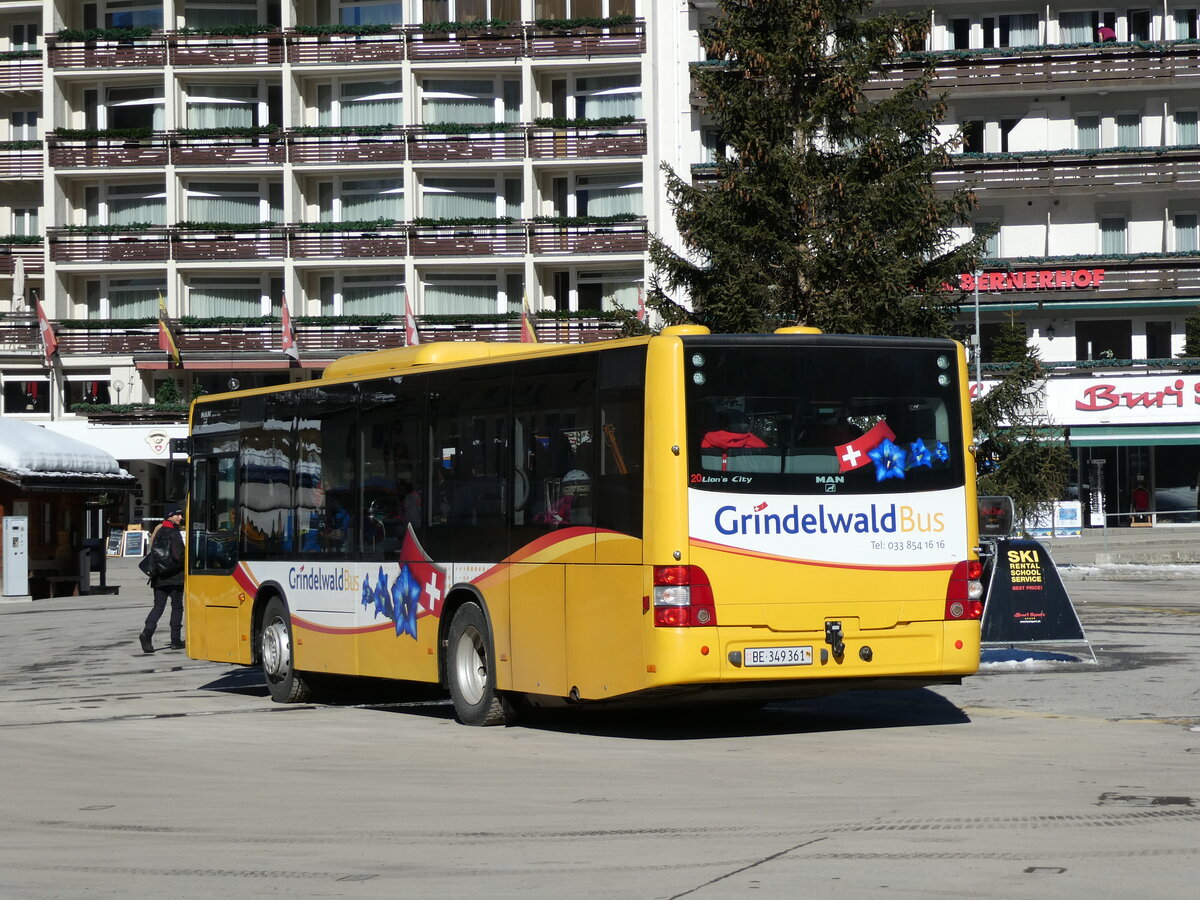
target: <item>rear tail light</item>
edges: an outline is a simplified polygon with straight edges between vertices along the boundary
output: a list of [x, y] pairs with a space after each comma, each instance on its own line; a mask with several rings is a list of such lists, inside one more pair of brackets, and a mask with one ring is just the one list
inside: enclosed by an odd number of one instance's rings
[[982, 563], [977, 560], [968, 560], [957, 563], [952, 572], [947, 587], [944, 619], [949, 620], [968, 620], [981, 618], [983, 606], [983, 588], [981, 580], [982, 572]]
[[654, 593], [653, 598], [654, 624], [658, 627], [709, 627], [717, 625], [714, 596], [707, 575], [699, 566], [655, 566], [654, 571]]

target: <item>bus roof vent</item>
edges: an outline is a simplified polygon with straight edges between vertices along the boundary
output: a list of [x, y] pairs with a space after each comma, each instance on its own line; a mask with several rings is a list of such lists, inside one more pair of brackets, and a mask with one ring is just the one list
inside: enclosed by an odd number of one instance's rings
[[350, 355], [334, 361], [324, 371], [324, 378], [334, 379], [379, 376], [408, 368], [519, 355], [562, 346], [558, 344], [531, 343], [527, 344], [468, 341], [441, 341], [431, 343]]
[[809, 326], [787, 326], [778, 328], [773, 332], [776, 334], [823, 334], [822, 329]]

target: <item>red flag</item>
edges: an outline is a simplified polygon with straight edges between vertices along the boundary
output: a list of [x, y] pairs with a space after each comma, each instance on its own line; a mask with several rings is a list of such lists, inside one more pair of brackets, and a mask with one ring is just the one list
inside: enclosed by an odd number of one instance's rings
[[644, 289], [639, 286], [637, 298], [638, 299], [637, 312], [637, 322], [644, 323], [646, 319], [646, 311]]
[[530, 312], [527, 297], [523, 298], [521, 318], [521, 332], [520, 343], [537, 343], [538, 339], [532, 315]]
[[839, 461], [839, 472], [846, 472], [867, 465], [871, 462], [868, 452], [878, 446], [885, 440], [895, 440], [895, 435], [886, 422], [881, 420], [865, 434], [845, 444], [835, 446], [835, 452]]
[[43, 346], [46, 365], [50, 366], [52, 362], [52, 356], [58, 351], [58, 343], [53, 329], [41, 303], [39, 299], [35, 300], [40, 334]]
[[167, 353], [173, 365], [181, 366], [181, 356], [174, 337], [166, 307], [165, 300], [160, 292], [158, 300], [159, 349]]
[[418, 618], [430, 615], [440, 618], [444, 602], [447, 585], [447, 575], [445, 569], [435, 564], [427, 555], [416, 536], [411, 525], [407, 527], [400, 551], [400, 560], [403, 565], [407, 565], [420, 589], [420, 595], [417, 613]]
[[298, 362], [300, 358], [295, 332], [285, 294], [281, 296], [282, 310], [281, 350], [285, 355]]
[[405, 298], [405, 330], [406, 346], [414, 346], [420, 344], [420, 338], [411, 303], [411, 300], [406, 291]]

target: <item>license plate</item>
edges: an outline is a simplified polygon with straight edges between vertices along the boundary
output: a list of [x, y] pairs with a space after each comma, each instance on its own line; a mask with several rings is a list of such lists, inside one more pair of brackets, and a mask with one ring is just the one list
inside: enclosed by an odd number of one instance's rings
[[813, 646], [786, 646], [784, 647], [761, 647], [747, 648], [744, 655], [745, 666], [784, 666], [811, 665], [813, 660]]

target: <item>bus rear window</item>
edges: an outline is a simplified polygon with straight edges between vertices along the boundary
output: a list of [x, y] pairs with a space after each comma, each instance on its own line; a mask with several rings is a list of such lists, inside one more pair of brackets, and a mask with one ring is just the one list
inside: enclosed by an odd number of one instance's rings
[[826, 344], [739, 342], [729, 347], [693, 340], [684, 344], [691, 488], [736, 492], [792, 494], [839, 493], [900, 493], [948, 489], [965, 483], [957, 358], [953, 343], [924, 341], [918, 347], [898, 341], [841, 340]]

